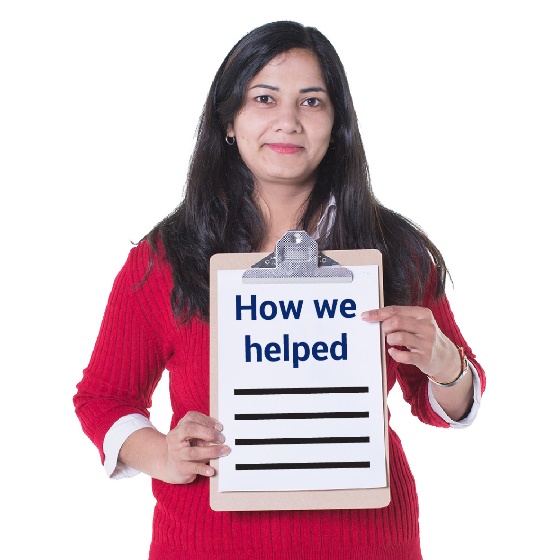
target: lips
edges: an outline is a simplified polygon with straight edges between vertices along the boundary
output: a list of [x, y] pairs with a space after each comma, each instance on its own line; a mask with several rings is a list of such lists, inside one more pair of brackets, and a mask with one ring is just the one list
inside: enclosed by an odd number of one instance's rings
[[294, 154], [304, 150], [303, 146], [287, 143], [268, 143], [265, 145], [277, 153], [284, 154]]

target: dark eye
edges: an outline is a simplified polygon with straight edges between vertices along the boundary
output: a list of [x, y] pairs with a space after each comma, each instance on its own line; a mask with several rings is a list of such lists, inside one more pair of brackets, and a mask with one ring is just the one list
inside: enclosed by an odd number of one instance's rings
[[310, 107], [317, 107], [321, 104], [321, 100], [317, 98], [313, 97], [312, 97], [304, 100], [303, 104]]
[[263, 104], [271, 103], [273, 102], [273, 98], [269, 95], [262, 95], [258, 96], [254, 99], [259, 103], [265, 103]]

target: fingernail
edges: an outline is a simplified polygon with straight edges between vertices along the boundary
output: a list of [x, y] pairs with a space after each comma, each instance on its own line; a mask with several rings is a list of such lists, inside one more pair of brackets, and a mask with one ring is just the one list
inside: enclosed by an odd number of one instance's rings
[[222, 431], [223, 429], [223, 425], [220, 423], [216, 423], [215, 425], [215, 429], [219, 431]]
[[231, 451], [231, 448], [227, 446], [223, 446], [220, 450], [220, 456], [224, 456], [228, 455]]
[[220, 433], [217, 438], [217, 439], [219, 443], [223, 443], [225, 441], [225, 437], [224, 435]]

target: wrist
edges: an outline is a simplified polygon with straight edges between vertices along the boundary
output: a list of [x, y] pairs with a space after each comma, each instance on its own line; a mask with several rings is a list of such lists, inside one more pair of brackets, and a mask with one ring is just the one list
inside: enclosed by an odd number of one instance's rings
[[438, 386], [443, 387], [451, 387], [457, 384], [466, 374], [468, 370], [468, 363], [463, 347], [456, 347], [455, 356], [455, 366], [447, 371], [456, 372], [445, 376], [438, 377], [430, 375], [427, 375], [429, 381]]
[[169, 475], [169, 449], [166, 435], [159, 432], [152, 442], [153, 447], [151, 451], [152, 457], [152, 472], [150, 474], [155, 479], [167, 482], [167, 479]]
[[154, 428], [150, 428], [146, 427], [134, 432], [124, 443], [118, 456], [122, 462], [156, 479], [160, 479], [164, 476], [167, 459], [167, 449], [166, 436]]

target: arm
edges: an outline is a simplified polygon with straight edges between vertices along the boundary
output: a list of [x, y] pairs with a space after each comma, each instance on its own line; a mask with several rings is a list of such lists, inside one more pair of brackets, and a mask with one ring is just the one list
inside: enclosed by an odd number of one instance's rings
[[102, 462], [106, 462], [103, 447], [105, 435], [119, 419], [128, 415], [140, 415], [148, 419], [152, 394], [174, 349], [158, 336], [146, 321], [138, 303], [136, 287], [147, 269], [148, 262], [146, 247], [131, 249], [127, 261], [115, 279], [90, 361], [77, 388], [74, 400], [76, 413], [86, 434], [98, 448]]
[[105, 457], [104, 466], [106, 474], [114, 480], [136, 476], [141, 472], [125, 464], [118, 459], [121, 448], [128, 437], [136, 431], [142, 428], [155, 428], [151, 421], [141, 414], [131, 414], [120, 418], [106, 433], [103, 443], [103, 452]]
[[[390, 306], [375, 310], [366, 311], [361, 317], [367, 321], [380, 321], [389, 346], [388, 353], [398, 363], [416, 366], [422, 373], [433, 378], [440, 383], [452, 382], [461, 372], [462, 366], [460, 355], [454, 343], [439, 328], [430, 308], [407, 306]], [[469, 367], [466, 373], [458, 383], [449, 387], [443, 387], [433, 384], [432, 388], [434, 396], [448, 416], [454, 420], [459, 420], [469, 412], [473, 401], [473, 381], [472, 372]]]
[[[421, 307], [395, 307], [363, 313], [364, 320], [378, 320], [382, 322], [382, 328], [389, 346], [408, 340], [415, 351], [411, 352], [406, 349], [406, 343], [391, 350], [389, 357], [397, 367], [397, 379], [402, 389], [405, 400], [410, 403], [412, 413], [425, 423], [442, 427], [449, 427], [449, 423], [445, 418], [446, 408], [452, 413], [447, 415], [453, 420], [468, 414], [471, 422], [476, 413], [480, 397], [485, 388], [485, 373], [463, 336], [457, 325], [445, 294], [439, 298], [435, 297], [435, 277], [433, 271], [426, 287]], [[456, 376], [459, 370], [454, 368], [453, 374], [446, 369], [457, 366], [444, 365], [451, 363], [444, 361], [438, 363], [438, 356], [442, 356], [441, 351], [447, 348], [451, 357], [449, 341], [455, 346], [463, 347], [468, 361], [476, 372], [475, 392], [466, 390], [447, 396], [445, 391], [450, 391], [453, 387], [442, 388], [437, 394], [444, 403], [438, 403], [433, 390], [438, 386], [428, 381], [427, 373], [439, 380], [444, 381]], [[422, 351], [430, 353], [421, 358], [415, 345], [425, 344], [430, 339], [433, 346], [427, 350], [425, 346]], [[467, 380], [467, 385], [472, 384], [472, 374], [470, 372], [457, 385]], [[476, 404], [469, 415], [469, 403], [474, 395]], [[443, 408], [444, 416], [435, 408], [433, 403]], [[455, 358], [459, 364], [458, 353]], [[391, 316], [397, 316], [393, 321]], [[448, 397], [453, 401], [448, 403]]]
[[477, 416], [480, 405], [482, 393], [481, 388], [481, 379], [475, 367], [469, 361], [469, 366], [472, 372], [473, 378], [473, 403], [469, 412], [460, 419], [456, 421], [449, 417], [437, 401], [432, 390], [433, 383], [428, 383], [428, 400], [432, 410], [453, 428], [457, 429], [469, 427], [473, 423]]
[[115, 466], [126, 475], [133, 469], [171, 483], [185, 483], [194, 480], [197, 474], [211, 476], [214, 470], [204, 465], [209, 459], [229, 454], [229, 447], [220, 445], [224, 441], [220, 425], [214, 420], [198, 412], [188, 412], [166, 436], [156, 430], [148, 420], [152, 394], [168, 361], [173, 356], [175, 330], [180, 328], [171, 314], [169, 303], [170, 283], [166, 271], [156, 259], [146, 280], [145, 273], [149, 265], [149, 249], [145, 243], [130, 252], [127, 262], [115, 280], [92, 357], [74, 399], [77, 414], [86, 433], [97, 446], [109, 475], [115, 474]]
[[[438, 403], [450, 418], [456, 422], [467, 416], [473, 405], [473, 375], [471, 367], [468, 366], [466, 375], [461, 378], [458, 383], [450, 387], [442, 387], [432, 383], [431, 386], [432, 393]], [[451, 379], [445, 383], [453, 381]]]
[[179, 422], [177, 426], [166, 435], [153, 428], [148, 427], [137, 430], [128, 437], [122, 446], [119, 455], [119, 460], [125, 464], [154, 478], [173, 484], [186, 484], [192, 482], [199, 475], [208, 477], [214, 474], [214, 469], [205, 463], [212, 459], [227, 455], [230, 451], [229, 447], [221, 444], [226, 440], [221, 432], [223, 428], [216, 420], [199, 412], [189, 411]]

